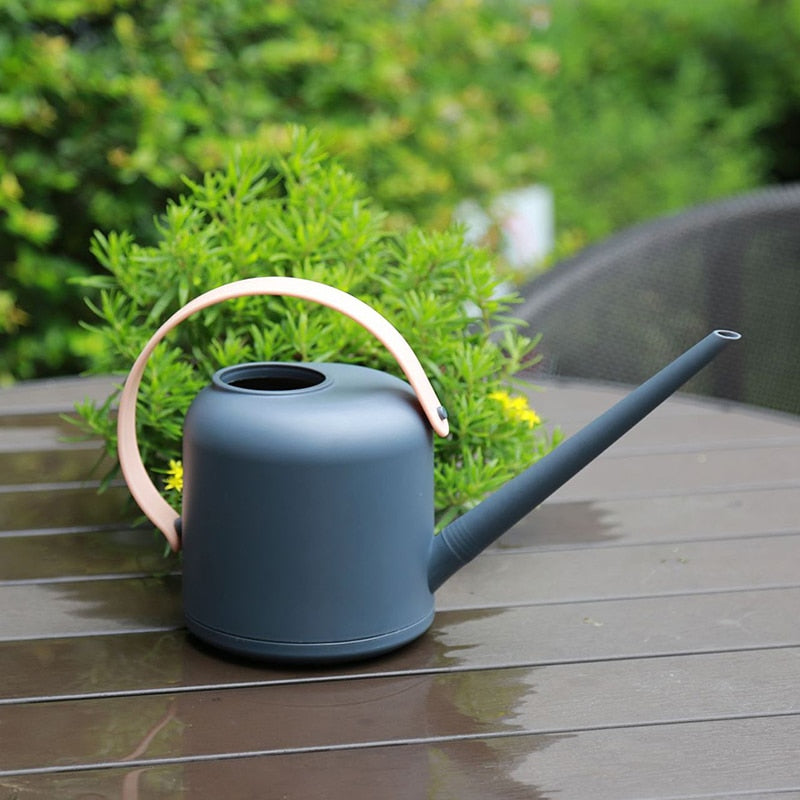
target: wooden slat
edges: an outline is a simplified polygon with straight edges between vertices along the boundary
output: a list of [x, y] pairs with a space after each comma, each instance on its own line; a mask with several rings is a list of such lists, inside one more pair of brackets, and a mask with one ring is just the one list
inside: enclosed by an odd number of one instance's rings
[[96, 441], [68, 442], [64, 440], [64, 435], [50, 428], [46, 428], [46, 435], [40, 435], [40, 429], [15, 427], [10, 429], [0, 428], [0, 485], [69, 482], [103, 478], [111, 469], [111, 461], [105, 457]]
[[38, 418], [31, 420], [26, 420], [27, 424], [3, 425], [0, 429], [0, 451], [4, 456], [4, 462], [8, 461], [12, 456], [23, 453], [34, 452], [45, 454], [52, 450], [63, 450], [70, 451], [90, 447], [96, 450], [100, 449], [97, 441], [76, 442], [69, 442], [62, 429], [57, 426], [44, 421], [33, 424]]
[[545, 503], [499, 539], [496, 546], [503, 549], [574, 548], [662, 542], [675, 543], [696, 540], [748, 537], [762, 533], [791, 533], [800, 530], [800, 491], [795, 488], [768, 488], [746, 491], [718, 491], [647, 497], [561, 501], [554, 499]]
[[[797, 444], [800, 436], [795, 418], [787, 415], [765, 414], [754, 410], [709, 414], [708, 409], [692, 413], [670, 414], [672, 405], [668, 401], [640, 422], [613, 445], [611, 452], [621, 455], [639, 451], [654, 452], [707, 449], [751, 448], [761, 444], [778, 445]], [[591, 417], [581, 418], [569, 422], [557, 424], [565, 436], [569, 436], [591, 421]]]
[[551, 496], [560, 501], [586, 500], [601, 497], [605, 499], [699, 493], [703, 491], [738, 491], [760, 488], [788, 487], [800, 490], [800, 446], [760, 447], [734, 452], [715, 450], [697, 453], [662, 453], [628, 456], [623, 458], [601, 457], [591, 463]]
[[[628, 394], [633, 387], [620, 384], [566, 380], [543, 380], [534, 382], [535, 389], [525, 389], [525, 394], [529, 397], [531, 404], [541, 416], [548, 420], [559, 424], [589, 421]], [[678, 392], [659, 407], [659, 413], [673, 415], [714, 413], [708, 404], [694, 396]], [[713, 407], [718, 410], [721, 404]]]
[[[800, 648], [742, 653], [542, 667], [342, 681], [309, 684], [300, 692], [291, 685], [7, 706], [2, 711], [4, 724], [0, 731], [0, 750], [3, 754], [2, 772], [33, 770], [55, 763], [66, 767], [107, 764], [122, 761], [142, 741], [149, 740], [141, 759], [183, 759], [250, 751], [273, 752], [445, 738], [506, 732], [520, 734], [557, 732], [800, 713]], [[76, 717], [82, 720], [81, 735], [68, 735]], [[38, 731], [35, 743], [19, 737], [19, 731]], [[148, 735], [163, 719], [168, 721], [151, 740]]]
[[[591, 419], [627, 395], [635, 386], [622, 383], [566, 378], [543, 378], [523, 390], [537, 410], [553, 420], [561, 419], [570, 421]], [[745, 414], [780, 420], [791, 421], [796, 415], [725, 399], [695, 394], [681, 388], [657, 408], [657, 413], [664, 415], [708, 414], [713, 415]]]
[[176, 570], [180, 566], [177, 556], [164, 557], [163, 536], [148, 527], [136, 529], [93, 530], [55, 534], [0, 536], [0, 584], [12, 581], [38, 581], [74, 579], [91, 576], [155, 575]]
[[128, 489], [119, 485], [98, 494], [98, 486], [84, 483], [60, 484], [39, 484], [23, 486], [0, 487], [0, 532], [23, 532], [27, 530], [45, 530], [78, 527], [83, 528], [96, 526], [127, 525], [138, 514], [133, 510]]
[[403, 747], [370, 747], [351, 749], [148, 766], [134, 757], [123, 767], [85, 772], [20, 776], [0, 779], [0, 785], [32, 798], [68, 797], [90, 792], [124, 800], [186, 797], [195, 800], [214, 800], [221, 797], [276, 797], [309, 800], [372, 800], [377, 796], [404, 798], [434, 797], [473, 800], [498, 797], [523, 800], [556, 796], [565, 800], [631, 800], [646, 797], [678, 798], [794, 797], [800, 790], [796, 744], [800, 737], [800, 716], [780, 717], [568, 732], [406, 743]]
[[518, 604], [579, 601], [789, 586], [800, 586], [800, 534], [791, 536], [755, 537], [744, 540], [684, 543], [635, 547], [527, 552], [496, 549], [467, 565], [455, 580], [451, 580], [438, 591], [437, 602], [440, 608], [476, 608]]
[[[24, 642], [12, 637], [0, 643], [0, 662], [5, 665], [0, 697], [11, 699], [143, 691], [252, 682], [263, 684], [344, 676], [362, 676], [550, 664], [768, 648], [800, 645], [800, 628], [796, 621], [796, 610], [800, 605], [800, 589], [767, 590], [684, 596], [570, 603], [535, 606], [438, 612], [431, 630], [407, 647], [378, 660], [323, 668], [276, 668], [269, 665], [228, 660], [219, 652], [196, 648], [182, 630], [113, 636], [103, 632], [166, 627], [180, 622], [177, 593], [165, 595], [151, 581], [113, 582], [130, 585], [110, 605], [77, 600], [74, 585], [66, 585], [66, 598], [58, 602], [58, 585], [49, 587], [37, 610], [16, 609], [28, 622], [21, 634], [44, 637]], [[74, 638], [54, 638], [60, 626], [67, 626]], [[96, 616], [69, 616], [70, 609]], [[53, 623], [63, 613], [67, 619]], [[90, 582], [93, 588], [104, 582]]]
[[52, 582], [0, 586], [0, 608], [4, 609], [0, 641], [47, 638], [57, 636], [75, 636], [100, 633], [123, 633], [131, 631], [172, 629], [182, 625], [182, 614], [180, 610], [180, 580], [173, 575], [160, 578], [138, 578], [108, 581]]
[[0, 394], [0, 421], [5, 417], [14, 417], [38, 415], [58, 415], [72, 412], [76, 402], [88, 399], [101, 403], [108, 397], [115, 385], [123, 382], [125, 378], [114, 378], [106, 376], [74, 377], [50, 379], [23, 382], [2, 390]]
[[[451, 666], [533, 663], [663, 655], [800, 644], [800, 630], [793, 611], [800, 606], [800, 589], [587, 602], [442, 613], [432, 637]], [[779, 616], [792, 617], [781, 622]]]

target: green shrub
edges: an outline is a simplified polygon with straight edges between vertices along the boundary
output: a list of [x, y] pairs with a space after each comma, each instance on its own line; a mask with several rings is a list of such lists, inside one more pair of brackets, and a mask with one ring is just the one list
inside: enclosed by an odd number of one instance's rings
[[431, 0], [427, 1], [231, 0], [203, 3], [159, 0], [0, 0], [0, 297], [0, 379], [76, 370], [97, 354], [98, 340], [74, 328], [82, 307], [81, 292], [68, 280], [96, 269], [87, 249], [93, 230], [129, 230], [143, 243], [157, 240], [152, 215], [181, 190], [180, 175], [194, 177], [223, 166], [237, 143], [286, 147], [288, 123], [314, 128], [389, 213], [389, 225], [446, 228], [456, 202], [471, 196], [487, 206], [495, 193], [537, 181], [555, 188], [559, 255], [642, 218], [740, 190], [792, 171], [798, 105], [800, 17], [797, 0], [705, 0], [701, 2], [606, 0]]
[[550, 35], [560, 58], [560, 73], [549, 94], [555, 124], [550, 132], [559, 138], [547, 145], [553, 159], [544, 179], [553, 186], [558, 203], [559, 225], [574, 229], [579, 238], [593, 240], [640, 220], [741, 191], [775, 179], [783, 160], [764, 144], [800, 106], [800, 3], [795, 0], [705, 0], [695, 3], [666, 0], [584, 0], [554, 3]]
[[[111, 275], [89, 280], [103, 287], [94, 310], [102, 322], [95, 331], [103, 344], [94, 366], [100, 373], [127, 371], [157, 326], [190, 298], [231, 280], [260, 275], [291, 275], [329, 283], [364, 299], [395, 324], [417, 353], [450, 413], [451, 437], [436, 443], [436, 504], [440, 515], [463, 510], [556, 443], [521, 396], [513, 397], [513, 376], [533, 357], [534, 342], [522, 335], [508, 314], [513, 297], [497, 297], [498, 279], [488, 253], [465, 246], [458, 232], [426, 233], [414, 226], [397, 233], [387, 227], [386, 216], [365, 198], [357, 181], [322, 152], [314, 138], [299, 130], [285, 157], [241, 156], [224, 170], [208, 174], [168, 209], [158, 225], [159, 241], [153, 245], [137, 244], [129, 233], [97, 234], [92, 249]], [[361, 327], [334, 311], [292, 298], [247, 298], [222, 304], [190, 318], [152, 355], [140, 390], [139, 433], [143, 458], [157, 472], [167, 473], [170, 461], [180, 459], [182, 420], [190, 401], [218, 367], [246, 361], [292, 361], [333, 360], [360, 364], [398, 373], [397, 365], [384, 347]], [[104, 405], [81, 404], [79, 411], [87, 429], [104, 437], [113, 458], [115, 451], [114, 422], [109, 410], [113, 397]]]

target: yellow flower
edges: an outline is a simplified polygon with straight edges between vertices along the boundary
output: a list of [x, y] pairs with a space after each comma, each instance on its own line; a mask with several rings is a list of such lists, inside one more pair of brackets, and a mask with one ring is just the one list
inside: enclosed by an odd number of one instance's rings
[[535, 411], [529, 407], [527, 399], [523, 396], [518, 396], [512, 397], [505, 391], [494, 391], [488, 395], [492, 399], [500, 403], [511, 419], [518, 421], [527, 423], [530, 428], [541, 423], [541, 419]]
[[165, 489], [180, 492], [182, 492], [183, 486], [183, 466], [181, 461], [170, 459], [169, 464], [168, 476], [165, 485]]

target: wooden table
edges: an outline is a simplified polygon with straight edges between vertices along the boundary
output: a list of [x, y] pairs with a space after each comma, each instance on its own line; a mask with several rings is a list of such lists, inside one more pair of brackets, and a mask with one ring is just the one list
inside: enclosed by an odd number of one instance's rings
[[[58, 414], [86, 392], [104, 396], [105, 380], [24, 385], [0, 394], [0, 800], [15, 798], [489, 798], [800, 797], [800, 419], [684, 398], [669, 401], [439, 591], [435, 626], [414, 644], [378, 660], [326, 669], [285, 669], [232, 660], [189, 641], [181, 625], [178, 562], [164, 561], [154, 532], [125, 526], [125, 489], [117, 486], [99, 497], [85, 477], [97, 454], [96, 443], [64, 444]], [[556, 383], [535, 398], [536, 409], [571, 433], [621, 395], [616, 388]]]

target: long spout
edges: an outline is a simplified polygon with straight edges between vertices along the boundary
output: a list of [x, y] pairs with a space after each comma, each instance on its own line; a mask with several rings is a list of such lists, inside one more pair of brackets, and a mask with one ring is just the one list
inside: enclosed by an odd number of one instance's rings
[[715, 357], [727, 344], [740, 338], [739, 333], [717, 329], [578, 432], [570, 437], [544, 457], [434, 536], [429, 564], [429, 586], [433, 592], [457, 570], [472, 559], [640, 421]]

